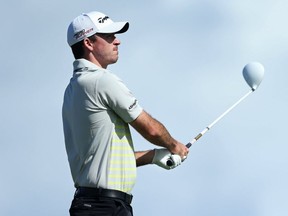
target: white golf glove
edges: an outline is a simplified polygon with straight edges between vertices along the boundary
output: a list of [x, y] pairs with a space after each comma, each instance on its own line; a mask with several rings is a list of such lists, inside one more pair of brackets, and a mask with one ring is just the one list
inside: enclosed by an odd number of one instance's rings
[[[179, 155], [173, 154], [168, 150], [164, 148], [160, 148], [162, 149], [154, 149], [155, 152], [154, 157], [152, 161], [152, 163], [157, 165], [163, 168], [168, 170], [173, 169], [178, 166], [182, 163], [181, 157]], [[174, 161], [172, 162], [174, 163], [170, 166], [167, 165], [167, 161], [170, 160]]]

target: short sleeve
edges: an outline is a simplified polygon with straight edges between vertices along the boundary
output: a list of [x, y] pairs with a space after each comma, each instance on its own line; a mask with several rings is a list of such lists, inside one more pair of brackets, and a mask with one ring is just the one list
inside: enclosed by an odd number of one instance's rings
[[139, 104], [137, 100], [132, 93], [126, 86], [120, 78], [110, 72], [106, 72], [99, 81], [97, 90], [100, 94], [101, 100], [127, 123], [131, 122], [139, 116], [143, 109]]

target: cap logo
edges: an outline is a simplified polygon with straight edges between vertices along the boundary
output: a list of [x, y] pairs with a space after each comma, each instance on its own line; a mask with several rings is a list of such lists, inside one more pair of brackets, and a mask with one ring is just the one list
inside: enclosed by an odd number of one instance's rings
[[98, 22], [101, 23], [103, 23], [108, 19], [110, 18], [107, 16], [103, 17], [98, 18]]
[[93, 32], [93, 28], [92, 28], [90, 29], [89, 29], [85, 31], [85, 29], [82, 30], [74, 34], [74, 38], [77, 40], [87, 34], [91, 32], [92, 30]]

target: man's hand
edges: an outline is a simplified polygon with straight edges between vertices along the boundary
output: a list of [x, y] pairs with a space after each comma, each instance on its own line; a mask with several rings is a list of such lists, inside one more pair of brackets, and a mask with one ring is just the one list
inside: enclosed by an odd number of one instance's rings
[[[172, 153], [168, 150], [164, 148], [160, 148], [162, 149], [154, 149], [154, 156], [152, 162], [152, 163], [157, 165], [163, 168], [168, 170], [173, 169], [178, 166], [182, 163], [182, 160], [180, 156], [175, 154], [170, 154]], [[168, 160], [172, 160], [173, 161], [173, 165], [172, 166], [168, 166], [167, 163]]]

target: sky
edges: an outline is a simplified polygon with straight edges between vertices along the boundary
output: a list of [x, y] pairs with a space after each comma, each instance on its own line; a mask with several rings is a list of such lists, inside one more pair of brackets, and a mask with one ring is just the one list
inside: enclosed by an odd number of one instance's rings
[[[178, 168], [168, 171], [150, 164], [139, 168], [137, 182], [133, 191], [133, 206], [135, 215], [196, 216], [288, 216], [288, 175], [287, 140], [288, 102], [287, 98], [288, 38], [288, 0], [176, 0], [153, 0], [137, 1], [127, 0], [109, 1], [85, 0], [81, 1], [55, 0], [43, 1], [29, 0], [15, 1], [11, 0], [2, 5], [0, 46], [1, 50], [0, 121], [0, 137], [1, 149], [0, 166], [1, 172], [0, 215], [11, 216], [17, 215], [28, 216], [67, 216], [74, 191], [65, 149], [61, 115], [63, 93], [72, 74], [73, 57], [66, 40], [66, 30], [71, 20], [82, 12], [99, 11], [104, 12], [116, 21], [130, 21], [129, 32], [120, 35], [119, 61], [108, 68], [119, 76], [134, 94], [143, 108], [166, 126], [172, 136], [183, 143], [187, 143], [241, 97], [250, 90], [242, 76], [242, 69], [247, 63], [257, 61], [265, 66], [265, 76], [259, 88], [219, 122], [190, 148], [190, 155]], [[136, 151], [156, 148], [132, 129]]]

